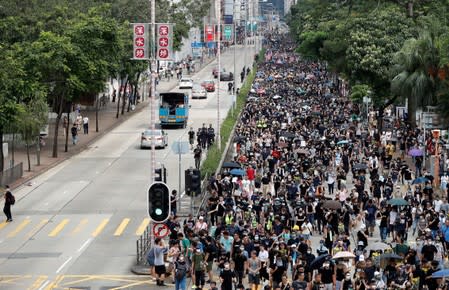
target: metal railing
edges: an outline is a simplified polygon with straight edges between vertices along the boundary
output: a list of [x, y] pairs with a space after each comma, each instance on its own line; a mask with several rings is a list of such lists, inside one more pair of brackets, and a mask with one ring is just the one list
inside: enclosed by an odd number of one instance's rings
[[0, 172], [0, 186], [4, 186], [14, 182], [15, 181], [22, 177], [23, 173], [23, 163], [21, 162], [12, 167], [3, 171], [4, 172]]
[[147, 263], [147, 254], [151, 246], [152, 240], [153, 238], [151, 229], [151, 225], [149, 225], [144, 232], [139, 238], [136, 242], [136, 261], [137, 265], [146, 265]]

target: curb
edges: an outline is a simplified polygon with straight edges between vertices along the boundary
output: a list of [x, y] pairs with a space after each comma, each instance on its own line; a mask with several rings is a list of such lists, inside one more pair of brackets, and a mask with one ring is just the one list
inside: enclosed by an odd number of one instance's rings
[[151, 276], [150, 272], [150, 268], [149, 266], [141, 265], [133, 265], [131, 268], [131, 272], [137, 275], [142, 275]]

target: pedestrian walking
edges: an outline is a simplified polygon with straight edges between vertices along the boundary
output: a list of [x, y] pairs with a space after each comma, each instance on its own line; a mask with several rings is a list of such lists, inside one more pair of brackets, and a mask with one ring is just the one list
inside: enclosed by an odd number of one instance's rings
[[78, 129], [76, 123], [74, 123], [71, 129], [72, 139], [72, 141], [73, 145], [76, 145], [77, 141]]
[[191, 150], [195, 149], [194, 148], [195, 134], [195, 133], [192, 127], [191, 127], [188, 133], [189, 142]]
[[165, 245], [164, 241], [160, 238], [156, 238], [154, 242], [155, 243], [154, 250], [154, 260], [155, 270], [157, 285], [160, 286], [165, 286], [164, 282], [166, 270], [164, 258], [164, 254], [168, 251], [168, 249]]
[[194, 254], [192, 258], [193, 265], [193, 273], [195, 278], [194, 285], [196, 289], [202, 289], [205, 283], [204, 275], [205, 265], [205, 256], [203, 252], [202, 253], [201, 248], [202, 247], [198, 246], [197, 247]]
[[89, 118], [86, 116], [84, 116], [82, 122], [83, 120], [83, 126], [84, 134], [88, 134], [89, 122]]
[[200, 164], [201, 160], [202, 150], [200, 145], [196, 145], [198, 146], [194, 149], [193, 155], [194, 153], [195, 167], [197, 169], [201, 168], [200, 167]]
[[175, 290], [186, 290], [186, 286], [187, 274], [190, 270], [190, 267], [185, 258], [183, 255], [180, 255], [175, 263]]
[[67, 116], [64, 116], [63, 121], [63, 136], [65, 137], [67, 133], [68, 128], [68, 124], [69, 124]]
[[6, 222], [11, 222], [13, 221], [11, 211], [11, 206], [15, 204], [15, 199], [13, 195], [10, 190], [10, 186], [6, 185], [6, 189], [4, 194], [4, 198], [5, 200], [3, 212], [5, 213], [7, 219]]

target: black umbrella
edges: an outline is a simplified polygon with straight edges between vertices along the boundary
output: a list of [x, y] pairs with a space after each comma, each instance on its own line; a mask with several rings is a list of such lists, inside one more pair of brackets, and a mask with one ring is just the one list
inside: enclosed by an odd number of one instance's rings
[[360, 163], [358, 164], [353, 165], [353, 169], [356, 170], [366, 170], [368, 167], [366, 164]]
[[328, 254], [325, 254], [321, 255], [316, 258], [311, 262], [310, 267], [312, 269], [317, 269], [321, 268], [325, 261], [329, 259], [331, 256]]
[[241, 165], [239, 163], [233, 162], [224, 162], [222, 166], [222, 168], [241, 168]]

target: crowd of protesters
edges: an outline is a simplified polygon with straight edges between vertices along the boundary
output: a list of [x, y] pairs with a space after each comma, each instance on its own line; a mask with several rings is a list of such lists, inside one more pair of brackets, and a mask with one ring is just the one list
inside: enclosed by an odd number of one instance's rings
[[207, 210], [203, 210], [198, 217], [190, 216], [183, 221], [173, 215], [167, 223], [170, 229], [168, 259], [177, 290], [186, 288], [186, 277], [191, 276], [191, 287], [201, 289], [274, 289], [289, 290], [310, 289], [342, 290], [357, 289], [446, 289], [444, 270], [449, 236], [449, 204], [447, 200], [447, 177], [441, 177], [442, 187], [437, 186], [435, 178], [422, 165], [422, 145], [432, 145], [432, 135], [424, 136], [422, 130], [413, 129], [401, 120], [392, 123], [392, 131], [385, 132], [369, 119], [363, 122], [360, 118], [362, 109], [346, 97], [337, 78], [329, 72], [323, 63], [304, 61], [294, 51], [294, 44], [287, 36], [271, 35], [264, 62], [260, 64], [247, 102], [235, 131], [235, 159], [224, 164], [223, 173], [211, 179], [208, 188]]

